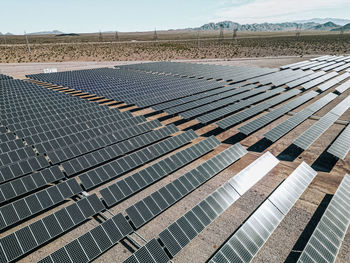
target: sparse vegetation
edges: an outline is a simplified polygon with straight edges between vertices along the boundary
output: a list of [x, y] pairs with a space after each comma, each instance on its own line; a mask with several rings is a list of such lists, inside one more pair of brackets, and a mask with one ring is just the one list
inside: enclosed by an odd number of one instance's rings
[[[350, 34], [338, 35], [340, 34], [321, 34], [303, 35], [298, 39], [293, 35], [279, 35], [260, 34], [252, 36], [246, 35], [237, 39], [237, 45], [231, 39], [226, 39], [219, 44], [217, 39], [202, 39], [200, 50], [198, 47], [196, 39], [190, 40], [165, 41], [153, 42], [130, 42], [124, 41], [116, 43], [114, 42], [94, 42], [96, 36], [91, 36], [90, 42], [86, 41], [90, 38], [85, 37], [83, 42], [76, 43], [50, 43], [52, 36], [47, 36], [46, 42], [44, 41], [45, 37], [41, 36], [43, 42], [39, 44], [35, 41], [31, 41], [31, 54], [28, 53], [25, 44], [18, 44], [2, 45], [0, 49], [0, 62], [5, 63], [28, 62], [50, 62], [73, 61], [119, 61], [142, 60], [198, 59], [208, 58], [259, 57], [268, 56], [297, 55], [299, 56], [311, 54], [345, 54], [350, 53]], [[171, 35], [172, 40], [176, 38], [176, 35]], [[148, 40], [148, 35], [145, 35], [144, 39]], [[16, 41], [10, 39], [8, 43]], [[103, 38], [108, 40], [108, 36]], [[19, 36], [12, 36], [16, 38]]]

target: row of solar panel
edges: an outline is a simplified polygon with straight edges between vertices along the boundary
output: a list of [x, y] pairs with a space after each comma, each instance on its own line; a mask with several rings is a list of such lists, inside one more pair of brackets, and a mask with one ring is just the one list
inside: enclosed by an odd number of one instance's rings
[[[94, 194], [79, 200], [45, 217], [0, 239], [0, 256], [1, 262], [10, 262], [22, 256], [48, 242], [56, 238], [61, 234], [66, 233], [74, 227], [85, 221], [90, 217], [104, 210], [105, 208], [96, 194]], [[2, 256], [6, 254], [6, 258]]]
[[83, 191], [81, 187], [74, 178], [69, 180], [45, 189], [9, 204], [0, 207], [0, 230], [10, 227], [19, 222], [27, 218], [53, 206], [63, 202], [66, 199], [76, 195]]
[[4, 74], [0, 74], [0, 80], [3, 80], [12, 79], [12, 77]]
[[[165, 246], [171, 257], [173, 257], [212, 222], [252, 186], [270, 171], [274, 167], [278, 164], [278, 160], [268, 152], [251, 164], [223, 185], [194, 207], [159, 234], [160, 240]], [[134, 262], [139, 263], [144, 262], [142, 256], [148, 256], [149, 260], [148, 262], [159, 262], [154, 260], [158, 256], [150, 251], [138, 252], [139, 251], [144, 251], [141, 248], [126, 260], [123, 262], [127, 263]], [[240, 151], [241, 146], [238, 144], [230, 148], [236, 147]], [[163, 262], [168, 262], [171, 258], [164, 258]]]
[[[230, 97], [232, 98], [232, 96], [249, 90], [256, 87], [254, 86], [256, 85], [250, 85], [245, 87], [237, 88], [231, 88], [230, 90], [204, 98], [191, 102], [185, 104], [181, 104], [171, 108], [164, 110], [169, 114], [176, 114], [180, 112], [187, 111], [187, 110], [211, 103], [215, 101], [221, 100], [225, 98]], [[227, 86], [230, 87], [232, 86]]]
[[345, 175], [345, 176], [328, 206], [327, 207], [309, 240], [299, 258], [297, 262], [335, 262], [337, 254], [339, 250], [350, 223], [350, 215], [349, 211], [350, 207], [350, 198], [349, 194], [350, 190], [350, 179], [349, 175]]
[[117, 177], [125, 173], [134, 169], [139, 166], [144, 164], [161, 156], [187, 144], [197, 137], [197, 136], [193, 130], [190, 130], [175, 136], [167, 139], [142, 149], [124, 157], [123, 157], [94, 169], [79, 175], [79, 179], [80, 179], [84, 188], [88, 190], [109, 180]]
[[166, 109], [175, 107], [179, 105], [186, 104], [192, 101], [194, 101], [208, 97], [221, 93], [235, 89], [244, 85], [244, 83], [235, 83], [237, 84], [233, 84], [225, 86], [224, 87], [215, 89], [208, 91], [196, 94], [182, 98], [170, 101], [155, 105], [152, 108], [157, 111], [164, 110]]
[[155, 198], [150, 198], [141, 200], [126, 209], [126, 212], [134, 226], [138, 229], [140, 227], [168, 208], [198, 187], [219, 173], [246, 154], [247, 152], [239, 143], [218, 154], [189, 172], [181, 176], [177, 179], [158, 190], [153, 194]]
[[345, 111], [347, 111], [350, 106], [350, 96], [346, 98], [336, 106], [319, 120], [313, 125], [304, 132], [297, 138], [294, 140], [293, 144], [294, 144], [302, 149], [306, 149], [322, 135]]
[[60, 263], [64, 262], [69, 263], [85, 263], [91, 261], [109, 249], [129, 234], [133, 232], [133, 229], [122, 214], [118, 214], [109, 219], [73, 241], [45, 258], [39, 261], [39, 263]]
[[64, 179], [64, 175], [58, 166], [53, 166], [48, 168], [25, 176], [8, 182], [0, 185], [0, 203], [7, 202], [13, 199], [29, 193], [51, 183]]
[[[175, 125], [171, 125], [138, 136], [103, 148], [97, 151], [91, 152], [67, 161], [63, 162], [62, 166], [64, 170], [69, 177], [73, 175], [92, 168], [93, 167], [115, 159], [133, 151], [138, 150], [141, 148], [161, 140], [168, 137], [172, 134], [178, 131]], [[69, 152], [64, 149], [63, 152]]]
[[[123, 129], [119, 129], [113, 130], [102, 128], [103, 129], [96, 128], [101, 131], [99, 133], [95, 133], [88, 131], [78, 132], [78, 133], [65, 136], [51, 140], [39, 143], [35, 143], [35, 147], [39, 153], [43, 153], [54, 152], [60, 149], [66, 148], [75, 145], [75, 147], [79, 147], [79, 144], [92, 144], [96, 149], [110, 145], [124, 140], [144, 133], [161, 126], [161, 124], [157, 119], [152, 121], [146, 122], [140, 124], [138, 123], [134, 123], [129, 126], [126, 124]], [[102, 135], [101, 130], [103, 130]], [[83, 154], [84, 152], [79, 153]]]
[[144, 121], [144, 119], [142, 116], [138, 116], [117, 121], [113, 120], [102, 122], [93, 123], [95, 121], [90, 121], [86, 123], [75, 124], [63, 127], [58, 127], [58, 126], [53, 129], [48, 129], [44, 126], [35, 126], [27, 128], [20, 130], [16, 130], [16, 134], [20, 137], [28, 139], [28, 143], [36, 143], [55, 138], [65, 136], [79, 132], [90, 131], [98, 134], [96, 135], [101, 135], [101, 132], [97, 131], [100, 129], [105, 129], [106, 132], [111, 131], [114, 129], [120, 129], [124, 127], [135, 125]]
[[25, 147], [25, 145], [22, 139], [16, 139], [16, 137], [12, 132], [12, 136], [13, 135], [11, 139], [6, 136], [2, 136], [7, 134], [1, 134], [0, 137], [0, 154], [4, 153], [9, 152], [20, 149]]
[[301, 96], [300, 96], [294, 100], [276, 109], [275, 109], [259, 118], [252, 121], [237, 129], [241, 132], [247, 135], [248, 135], [254, 132], [259, 129], [264, 127], [271, 122], [282, 116], [297, 107], [303, 104], [318, 95], [318, 93], [314, 91], [312, 91], [308, 93]]
[[321, 109], [336, 98], [338, 96], [337, 95], [333, 93], [329, 93], [315, 102], [310, 105], [283, 122], [272, 128], [271, 130], [264, 134], [264, 137], [273, 142], [277, 141], [279, 139], [296, 127], [308, 118]]
[[[244, 102], [251, 101], [253, 100], [253, 98], [258, 100], [262, 95], [257, 96], [253, 97], [252, 96], [262, 93], [271, 88], [270, 86], [262, 86], [251, 90], [251, 86], [247, 86], [237, 89], [240, 91], [242, 91], [242, 93], [212, 103], [209, 103], [200, 107], [189, 110], [181, 113], [180, 116], [181, 116], [186, 119], [189, 119], [210, 111], [216, 110], [230, 104], [236, 103], [235, 105], [239, 103], [244, 104]], [[248, 97], [252, 97], [252, 98], [245, 100], [243, 99], [250, 98]], [[244, 100], [242, 102], [237, 102], [237, 101], [241, 101], [239, 100]], [[270, 91], [273, 92], [268, 94], [270, 94], [274, 93], [274, 91]], [[200, 116], [198, 119], [201, 118]]]
[[[32, 128], [36, 128], [36, 133], [41, 133], [46, 131], [50, 131], [65, 128], [69, 129], [69, 127], [80, 127], [80, 125], [84, 125], [86, 129], [87, 127], [102, 126], [104, 124], [116, 122], [132, 118], [132, 114], [115, 114], [113, 110], [112, 110], [105, 114], [94, 113], [77, 116], [73, 118], [68, 118], [68, 116], [63, 120], [58, 120], [55, 118], [50, 117], [46, 117], [47, 119], [28, 120], [24, 122], [18, 122], [14, 124], [5, 126], [12, 131], [17, 131], [28, 130]], [[31, 133], [27, 134], [28, 137]]]
[[280, 223], [314, 178], [317, 174], [314, 170], [305, 163], [302, 163], [263, 203], [225, 243], [215, 254], [210, 261], [211, 263], [220, 262], [251, 262], [253, 258], [258, 252]]
[[37, 156], [28, 158], [28, 159], [17, 161], [19, 162], [9, 164], [9, 165], [4, 166], [0, 167], [0, 183], [6, 182], [8, 181], [27, 174], [31, 172], [40, 170], [49, 166], [49, 163], [43, 155], [39, 155]]
[[[293, 90], [288, 91], [279, 95], [278, 96], [260, 104], [251, 107], [234, 115], [228, 117], [216, 123], [221, 128], [225, 129], [251, 117], [278, 104], [295, 96], [301, 92], [301, 91], [297, 89], [293, 89]], [[268, 94], [267, 93], [264, 99], [269, 98]]]
[[[247, 99], [241, 100], [231, 105], [226, 106], [222, 108], [210, 110], [212, 112], [209, 112], [201, 116], [197, 117], [198, 121], [201, 123], [205, 124], [215, 120], [218, 119], [222, 118], [226, 116], [258, 102], [272, 97], [286, 90], [282, 88], [277, 88], [270, 90], [271, 86], [263, 86], [255, 89], [255, 90], [260, 91], [268, 91], [256, 96], [249, 96]], [[256, 92], [259, 93], [261, 92]]]
[[[150, 166], [103, 189], [100, 192], [107, 206], [110, 207], [120, 202], [130, 196], [179, 169], [211, 151], [221, 143], [213, 136], [203, 141], [201, 141], [174, 154]], [[150, 200], [151, 196], [147, 199]]]

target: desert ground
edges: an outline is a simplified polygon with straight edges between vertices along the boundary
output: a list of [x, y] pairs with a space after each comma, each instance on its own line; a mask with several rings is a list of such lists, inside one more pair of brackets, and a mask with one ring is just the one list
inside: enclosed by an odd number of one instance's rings
[[291, 56], [296, 56], [350, 53], [350, 33], [343, 34], [326, 32], [312, 32], [304, 33], [297, 39], [295, 32], [273, 33], [239, 33], [234, 41], [231, 32], [226, 32], [224, 39], [220, 41], [218, 32], [204, 33], [198, 37], [195, 31], [175, 33], [159, 33], [157, 42], [153, 40], [153, 33], [120, 34], [118, 41], [114, 40], [115, 34], [107, 34], [99, 40], [99, 34], [90, 34], [74, 37], [57, 37], [53, 35], [45, 36], [29, 36], [30, 53], [26, 45], [24, 36], [3, 36], [2, 43], [0, 47], [0, 63], [47, 62], [90, 61], [94, 62], [109, 61], [153, 61], [195, 59], [222, 59], [248, 57]]

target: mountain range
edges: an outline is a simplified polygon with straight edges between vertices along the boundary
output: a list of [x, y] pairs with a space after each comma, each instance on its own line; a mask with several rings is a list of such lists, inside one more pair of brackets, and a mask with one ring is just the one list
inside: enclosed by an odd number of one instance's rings
[[[334, 21], [337, 21], [337, 19], [329, 19], [333, 21], [328, 21], [324, 23], [317, 23], [318, 19], [313, 20], [308, 20], [303, 23], [301, 22], [294, 22], [272, 23], [268, 23], [240, 24], [235, 22], [229, 21], [224, 21], [216, 23], [211, 23], [205, 24], [200, 27], [196, 28], [190, 28], [193, 30], [218, 30], [221, 28], [228, 30], [232, 30], [236, 29], [239, 31], [260, 32], [283, 31], [293, 31], [297, 30], [308, 31], [340, 31], [343, 27], [344, 31], [349, 30], [350, 26], [350, 19], [345, 25], [341, 24], [336, 24]], [[342, 22], [347, 22], [347, 20], [343, 19]]]
[[304, 23], [313, 22], [319, 24], [323, 24], [329, 22], [333, 22], [335, 24], [343, 26], [350, 23], [350, 19], [346, 19], [332, 18], [312, 18], [314, 19], [305, 20], [301, 20], [295, 21], [293, 22], [300, 23]]

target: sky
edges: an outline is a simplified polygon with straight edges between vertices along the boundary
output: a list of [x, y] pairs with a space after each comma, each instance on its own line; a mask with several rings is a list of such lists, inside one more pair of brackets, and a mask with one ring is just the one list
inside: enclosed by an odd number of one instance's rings
[[350, 19], [350, 0], [141, 0], [100, 0], [96, 1], [88, 0], [1, 0], [0, 32], [10, 32], [14, 34], [23, 34], [24, 31], [28, 32], [49, 31], [56, 29], [67, 33], [72, 32], [84, 33], [85, 32], [114, 31], [127, 32], [161, 30], [197, 27], [209, 22], [217, 22], [228, 20], [240, 23], [284, 22], [315, 18], [323, 18], [328, 17]]

